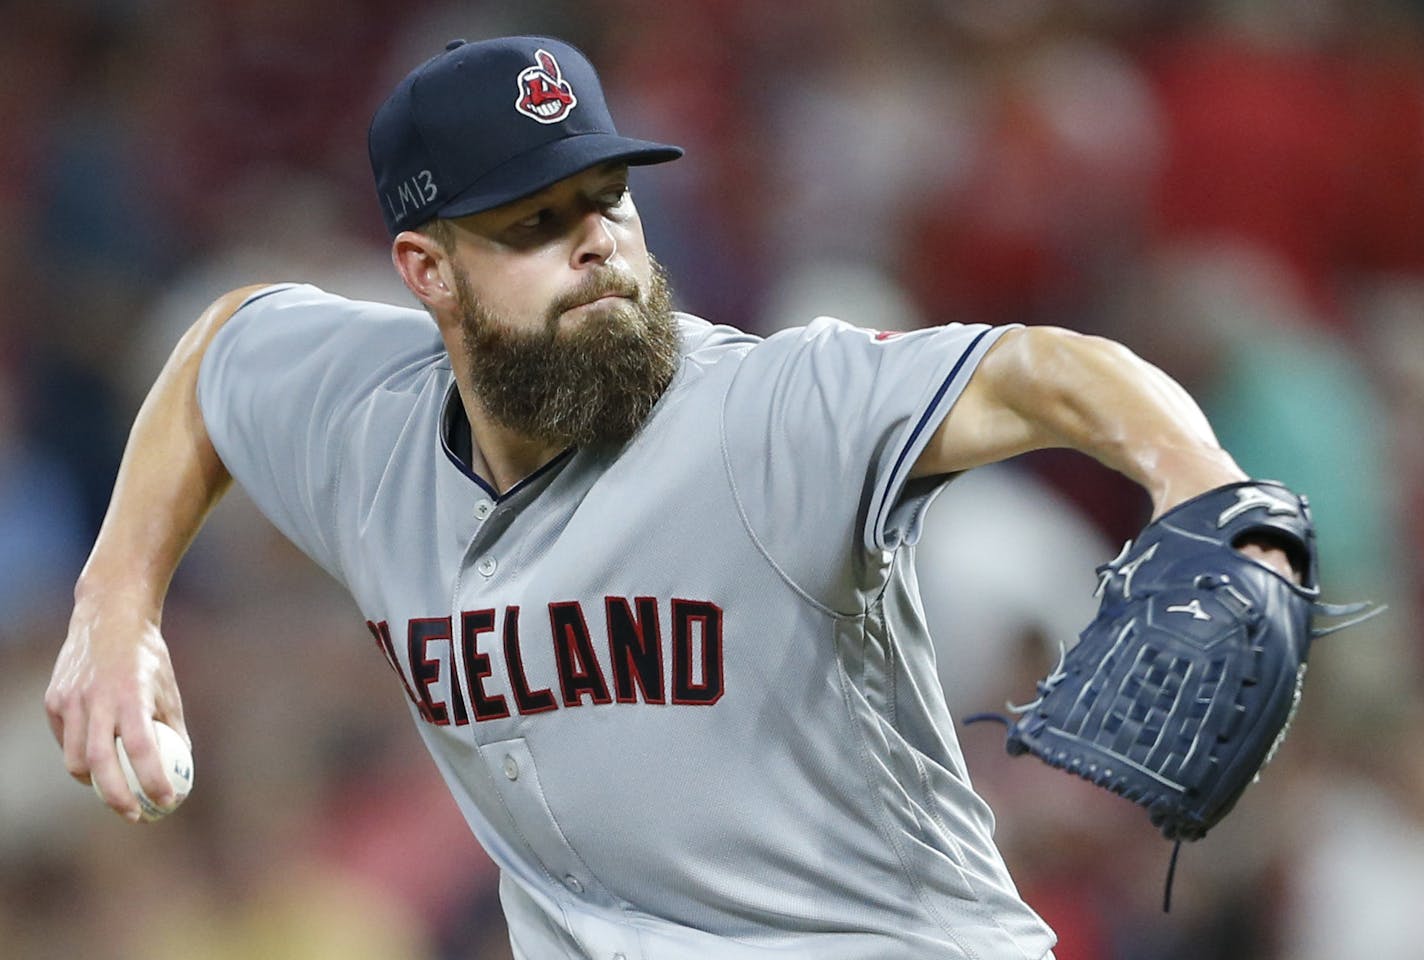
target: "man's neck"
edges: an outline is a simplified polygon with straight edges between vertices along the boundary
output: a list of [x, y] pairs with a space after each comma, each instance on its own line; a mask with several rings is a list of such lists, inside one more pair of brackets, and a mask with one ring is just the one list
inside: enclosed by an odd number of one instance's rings
[[497, 424], [492, 420], [472, 390], [461, 389], [461, 399], [470, 427], [472, 442], [470, 467], [493, 486], [497, 493], [502, 494], [555, 458], [566, 448], [565, 444], [532, 438]]

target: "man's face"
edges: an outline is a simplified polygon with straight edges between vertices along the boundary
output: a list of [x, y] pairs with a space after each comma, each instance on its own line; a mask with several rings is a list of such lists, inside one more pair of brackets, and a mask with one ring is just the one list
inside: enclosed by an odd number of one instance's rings
[[670, 382], [679, 360], [679, 345], [666, 276], [646, 251], [640, 222], [626, 188], [626, 167], [606, 167], [583, 172], [525, 200], [457, 221], [457, 245], [450, 262], [465, 356], [478, 400], [495, 422], [535, 440], [588, 447], [618, 446], [632, 438]]

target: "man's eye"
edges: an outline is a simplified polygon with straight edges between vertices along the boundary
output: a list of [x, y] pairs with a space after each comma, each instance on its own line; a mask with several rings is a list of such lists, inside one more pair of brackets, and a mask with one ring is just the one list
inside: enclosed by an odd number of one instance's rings
[[621, 185], [605, 192], [600, 199], [605, 208], [610, 209], [620, 206], [629, 196], [629, 188], [625, 185]]
[[542, 210], [516, 222], [515, 226], [521, 229], [530, 230], [537, 229], [549, 222], [552, 217], [552, 211], [543, 208]]

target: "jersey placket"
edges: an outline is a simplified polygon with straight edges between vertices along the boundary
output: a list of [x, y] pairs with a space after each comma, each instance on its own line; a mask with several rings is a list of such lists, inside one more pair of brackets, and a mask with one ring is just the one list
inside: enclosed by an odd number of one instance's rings
[[[570, 929], [587, 950], [588, 956], [622, 960], [637, 960], [643, 956], [634, 930], [618, 920], [626, 906], [606, 890], [568, 841], [549, 806], [529, 744], [523, 736], [481, 743], [477, 736], [475, 745], [488, 771], [488, 779], [518, 834], [514, 839], [533, 856], [533, 866], [547, 878], [546, 893], [561, 905]], [[523, 509], [538, 509], [534, 501], [560, 470], [555, 469], [532, 476], [497, 500], [483, 490], [470, 509], [476, 525], [454, 581], [451, 603], [453, 622], [460, 622], [464, 608], [470, 606], [471, 592], [497, 598], [517, 575], [516, 561], [520, 555], [520, 534], [513, 530]], [[452, 658], [457, 684], [471, 689], [463, 658], [456, 649]]]

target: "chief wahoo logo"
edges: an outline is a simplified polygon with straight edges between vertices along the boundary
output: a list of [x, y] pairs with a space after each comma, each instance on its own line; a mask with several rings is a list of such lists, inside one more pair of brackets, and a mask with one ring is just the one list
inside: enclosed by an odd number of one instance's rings
[[518, 77], [519, 94], [515, 102], [516, 109], [521, 113], [541, 123], [549, 124], [563, 120], [577, 104], [577, 99], [570, 84], [562, 78], [560, 68], [554, 56], [541, 48], [535, 55], [537, 63], [522, 70]]

